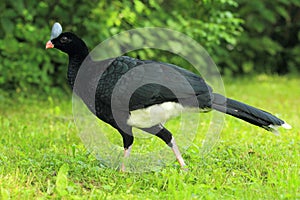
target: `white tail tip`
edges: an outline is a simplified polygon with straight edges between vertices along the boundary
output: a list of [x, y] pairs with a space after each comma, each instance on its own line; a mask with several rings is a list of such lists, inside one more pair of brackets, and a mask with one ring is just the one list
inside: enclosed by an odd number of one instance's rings
[[291, 129], [292, 128], [291, 125], [290, 125], [285, 122], [283, 124], [279, 126], [277, 125], [273, 125], [271, 124], [269, 125], [267, 130], [271, 131], [272, 132], [276, 135], [279, 135], [278, 127], [280, 127], [280, 126], [286, 129]]
[[285, 122], [285, 123], [281, 125], [283, 128], [287, 129], [291, 129], [292, 127], [292, 126]]

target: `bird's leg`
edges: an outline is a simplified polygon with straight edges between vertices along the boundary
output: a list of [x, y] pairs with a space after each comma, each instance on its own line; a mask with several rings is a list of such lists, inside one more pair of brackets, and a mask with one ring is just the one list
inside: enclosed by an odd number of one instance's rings
[[160, 138], [171, 148], [174, 153], [176, 158], [180, 165], [182, 169], [186, 170], [186, 165], [184, 161], [177, 145], [174, 138], [171, 133], [170, 131], [169, 131], [161, 125], [153, 127], [150, 128], [144, 129], [143, 130], [153, 134], [154, 132], [156, 136]]
[[[124, 160], [130, 156], [131, 148], [132, 150], [132, 145], [127, 148], [124, 148]], [[125, 172], [125, 166], [124, 162], [122, 162], [120, 171], [123, 172]]]
[[127, 159], [130, 155], [130, 151], [131, 153], [132, 146], [134, 139], [134, 138], [132, 134], [132, 127], [127, 126], [123, 126], [123, 129], [122, 129], [118, 127], [118, 130], [120, 134], [121, 134], [123, 139], [124, 155], [123, 160], [121, 164], [120, 169], [121, 172], [125, 172], [125, 167], [126, 157]]
[[171, 142], [167, 145], [170, 146], [176, 157], [176, 158], [182, 169], [185, 169], [186, 165], [184, 161], [177, 145], [173, 136], [172, 137]]
[[180, 165], [183, 170], [187, 170], [186, 165], [184, 161], [177, 145], [174, 138], [171, 133], [170, 131], [169, 131], [161, 125], [157, 125], [159, 126], [154, 126], [150, 128], [144, 128], [141, 130], [143, 130], [147, 132], [154, 134], [158, 137], [162, 139], [170, 148], [171, 146], [171, 148], [174, 153], [176, 158]]

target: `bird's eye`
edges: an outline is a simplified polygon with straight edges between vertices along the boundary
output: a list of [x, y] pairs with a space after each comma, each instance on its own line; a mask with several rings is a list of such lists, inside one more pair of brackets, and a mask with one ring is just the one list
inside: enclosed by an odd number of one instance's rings
[[68, 38], [64, 36], [64, 38], [63, 36], [60, 40], [61, 43], [65, 43], [69, 42], [69, 39]]

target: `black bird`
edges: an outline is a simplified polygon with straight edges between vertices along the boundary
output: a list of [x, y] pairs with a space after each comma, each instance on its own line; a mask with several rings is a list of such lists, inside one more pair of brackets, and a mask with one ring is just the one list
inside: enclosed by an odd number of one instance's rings
[[[210, 86], [199, 76], [175, 65], [153, 61], [146, 61], [124, 56], [119, 57], [102, 61], [94, 61], [89, 55], [88, 49], [84, 41], [74, 34], [70, 32], [62, 32], [62, 27], [58, 22], [53, 25], [50, 39], [46, 45], [46, 49], [51, 48], [56, 48], [68, 54], [69, 58], [68, 71], [67, 76], [69, 84], [73, 90], [85, 103], [90, 110], [100, 119], [109, 124], [119, 131], [123, 139], [124, 151], [124, 157], [128, 157], [131, 150], [134, 138], [132, 132], [132, 127], [136, 127], [153, 134], [162, 139], [173, 151], [181, 167], [186, 166], [172, 135], [162, 124], [162, 122], [175, 115], [180, 113], [185, 107], [194, 107], [207, 111], [213, 109], [228, 114], [252, 124], [263, 128], [269, 131], [277, 131], [277, 127], [281, 126], [287, 129], [292, 128], [289, 124], [269, 113], [213, 92]], [[114, 89], [125, 74], [130, 72], [132, 80], [139, 76], [140, 81], [143, 80], [143, 73], [148, 70], [161, 78], [169, 81], [174, 80], [171, 85], [171, 89], [161, 84], [151, 83], [144, 84], [133, 92], [129, 100], [129, 105], [122, 105], [123, 100], [120, 98], [127, 98], [121, 96], [114, 101], [112, 98]], [[162, 112], [158, 112], [154, 119], [145, 121], [150, 109], [155, 109]], [[128, 84], [119, 85], [120, 90], [128, 90]], [[77, 76], [80, 70], [86, 70], [83, 76]], [[179, 78], [180, 76], [184, 77], [184, 80]], [[159, 116], [163, 112], [163, 117]], [[120, 169], [124, 171], [124, 166]], [[87, 67], [82, 69], [81, 66]]]

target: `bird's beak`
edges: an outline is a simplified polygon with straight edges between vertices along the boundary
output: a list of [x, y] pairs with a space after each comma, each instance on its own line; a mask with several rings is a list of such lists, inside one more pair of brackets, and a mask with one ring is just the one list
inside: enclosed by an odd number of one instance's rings
[[50, 48], [54, 48], [54, 46], [52, 42], [51, 41], [50, 39], [46, 44], [46, 49]]

